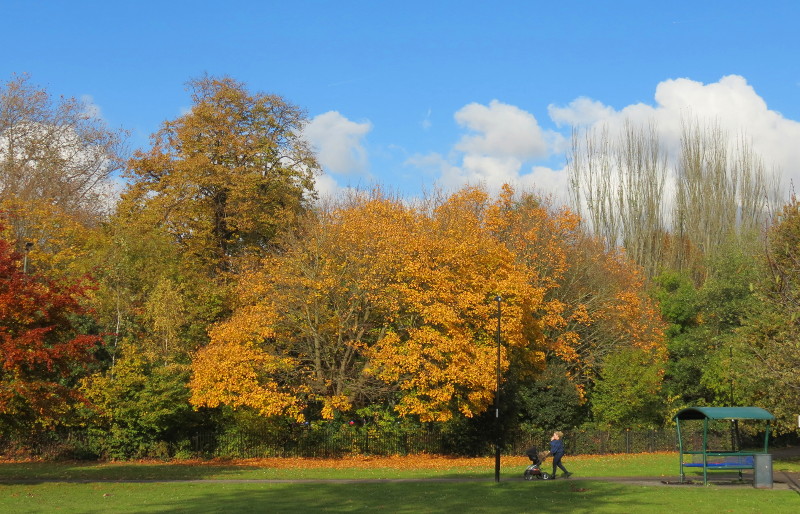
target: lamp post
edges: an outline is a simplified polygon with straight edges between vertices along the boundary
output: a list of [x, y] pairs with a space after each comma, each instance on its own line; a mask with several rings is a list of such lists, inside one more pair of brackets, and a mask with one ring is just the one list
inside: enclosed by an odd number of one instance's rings
[[28, 255], [30, 251], [34, 244], [33, 242], [27, 242], [26, 241], [25, 246], [23, 265], [23, 274], [27, 274]]
[[501, 377], [500, 368], [501, 346], [501, 307], [502, 297], [498, 295], [495, 299], [497, 303], [497, 325], [496, 344], [497, 348], [496, 359], [496, 383], [495, 406], [495, 482], [500, 482], [500, 440], [501, 436], [500, 417], [500, 381]]

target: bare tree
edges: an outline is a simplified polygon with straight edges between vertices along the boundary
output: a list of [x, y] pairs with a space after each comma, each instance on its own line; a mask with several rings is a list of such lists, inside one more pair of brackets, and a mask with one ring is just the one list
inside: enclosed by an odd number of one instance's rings
[[15, 199], [22, 202], [45, 201], [54, 205], [62, 211], [85, 219], [101, 212], [107, 205], [106, 192], [110, 175], [122, 168], [124, 160], [123, 132], [110, 130], [89, 105], [74, 98], [61, 98], [54, 100], [46, 91], [31, 84], [27, 76], [18, 76], [0, 87], [0, 200]]
[[674, 266], [683, 269], [697, 270], [702, 269], [701, 260], [717, 253], [723, 245], [731, 239], [739, 239], [760, 232], [769, 210], [776, 203], [778, 186], [775, 173], [767, 173], [765, 165], [745, 137], [741, 136], [732, 144], [728, 133], [721, 128], [717, 122], [703, 124], [696, 120], [684, 121], [681, 139], [681, 151], [676, 172], [676, 198], [673, 217], [676, 245], [672, 257]]
[[646, 269], [649, 275], [655, 273], [662, 262], [665, 225], [665, 218], [663, 198], [667, 173], [667, 157], [662, 148], [654, 125], [638, 127], [627, 121], [617, 139], [612, 141], [607, 126], [598, 131], [574, 132], [572, 148], [568, 163], [573, 199], [579, 213], [586, 209], [592, 230], [603, 238], [609, 246], [623, 246], [632, 258]]
[[608, 128], [574, 131], [568, 165], [573, 205], [583, 217], [584, 210], [591, 230], [611, 247], [622, 246], [631, 258], [645, 269], [647, 275], [652, 276], [665, 266], [693, 271], [699, 280], [704, 279], [703, 263], [731, 238], [741, 238], [758, 232], [770, 208], [776, 204], [778, 195], [777, 173], [769, 173], [744, 135], [731, 144], [729, 135], [716, 123], [704, 124], [694, 119], [683, 122], [680, 153], [670, 161], [654, 125], [636, 126], [627, 120], [618, 136], [612, 138]]

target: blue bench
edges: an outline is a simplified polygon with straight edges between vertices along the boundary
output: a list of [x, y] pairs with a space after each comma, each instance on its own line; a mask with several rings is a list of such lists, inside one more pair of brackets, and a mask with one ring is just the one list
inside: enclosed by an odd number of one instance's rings
[[[693, 467], [700, 468], [704, 468], [709, 471], [715, 470], [719, 471], [732, 470], [738, 471], [740, 480], [742, 477], [742, 470], [754, 469], [755, 452], [709, 451], [705, 453], [705, 464], [704, 466], [703, 457], [704, 453], [700, 451], [690, 451], [683, 453], [692, 457], [692, 462], [681, 462], [682, 468]], [[683, 479], [683, 471], [681, 468], [681, 478]]]

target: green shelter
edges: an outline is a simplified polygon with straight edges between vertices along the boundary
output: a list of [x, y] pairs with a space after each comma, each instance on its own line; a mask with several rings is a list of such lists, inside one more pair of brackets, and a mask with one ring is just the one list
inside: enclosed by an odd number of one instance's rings
[[[764, 409], [757, 407], [690, 407], [680, 410], [674, 417], [677, 430], [680, 458], [680, 478], [682, 483], [685, 477], [684, 468], [689, 467], [702, 467], [704, 484], [708, 483], [708, 470], [737, 470], [741, 479], [743, 469], [755, 469], [755, 460], [757, 455], [767, 455], [770, 430], [770, 422], [775, 419], [774, 415]], [[738, 432], [738, 421], [743, 420], [762, 420], [765, 424], [765, 430], [763, 451], [743, 451], [735, 446], [736, 437], [731, 437], [731, 450], [709, 450], [708, 445], [709, 421], [716, 420], [731, 420], [731, 430]], [[681, 422], [700, 419], [703, 423], [703, 440], [701, 449], [687, 450], [681, 431]], [[686, 462], [686, 456], [690, 456], [691, 462]]]

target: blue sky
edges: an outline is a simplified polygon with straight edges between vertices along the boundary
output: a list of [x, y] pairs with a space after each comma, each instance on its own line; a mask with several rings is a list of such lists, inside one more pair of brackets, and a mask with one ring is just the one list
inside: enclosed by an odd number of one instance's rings
[[680, 117], [688, 113], [718, 121], [732, 133], [746, 132], [766, 161], [780, 167], [786, 183], [800, 179], [800, 2], [790, 1], [493, 1], [243, 1], [36, 1], [0, 0], [0, 80], [6, 81], [15, 73], [29, 73], [33, 82], [55, 94], [83, 98], [95, 105], [108, 124], [131, 131], [130, 147], [144, 147], [163, 121], [179, 116], [190, 104], [184, 83], [203, 74], [228, 75], [247, 84], [251, 90], [278, 94], [307, 111], [311, 122], [306, 135], [318, 149], [327, 174], [318, 181], [325, 191], [375, 182], [410, 195], [435, 186], [452, 187], [477, 180], [494, 187], [507, 180], [561, 196], [564, 186], [564, 155], [572, 126], [619, 125], [622, 119], [655, 120], [667, 139], [676, 137]]

